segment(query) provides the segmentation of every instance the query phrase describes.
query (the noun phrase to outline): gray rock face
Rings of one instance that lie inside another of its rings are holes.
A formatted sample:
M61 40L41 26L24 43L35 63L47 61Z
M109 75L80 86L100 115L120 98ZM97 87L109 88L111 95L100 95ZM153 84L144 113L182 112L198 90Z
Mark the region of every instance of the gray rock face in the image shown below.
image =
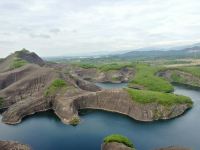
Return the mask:
M126 67L123 68L119 70L114 70L106 71L102 72L94 68L86 69L80 68L74 71L74 72L79 78L90 81L97 82L109 82L116 83L127 82L133 77L135 73L134 69Z
M32 149L28 146L23 144L17 143L19 142L9 141L0 141L0 150L30 150Z
M44 95L45 90L51 82L53 80L58 76L52 69L40 67L39 66L31 64L15 70L0 74L0 87L3 87L0 91L0 97L4 98L3 104L2 104L1 108L7 108L13 104L20 101L24 101L28 99L37 99Z
M21 101L18 102L9 107L7 111L6 111L1 115L3 116L2 120L4 123L11 124L16 124L21 122L22 118L28 115L34 114L34 113L47 110L51 108L50 102L43 98L40 98L36 99L28 99Z
M123 143L112 142L110 143L105 144L105 143L101 145L101 150L135 150L131 148L126 146L127 145L121 144Z
M155 103L145 104L141 104L136 102L132 100L128 93L124 90L104 90L102 91L85 93L80 95L67 98L64 99L60 98L59 107L55 107L54 109L57 114L61 114L59 116L64 123L68 123L73 117L78 115L78 110L81 109L88 109L86 108L95 109L99 109L108 111L115 112L126 115L136 120L143 121L150 121L162 119L168 119L176 117L180 115L185 112L188 108L187 104L173 105L175 106L168 107Z
M18 52L17 53L18 57L24 60L25 60L30 63L37 64L41 66L43 66L45 63L38 55L33 52L25 51L20 51Z
M196 87L200 87L200 78L197 77L189 73L184 72L179 70L173 69L167 69L169 70L162 71L158 73L158 76L164 77L166 79L171 82L177 82L173 80L173 74L177 75L180 79L183 79L183 81L180 80L178 83L179 83L192 86Z
M82 79L77 76L78 75L72 74L70 76L75 83L75 85L77 85L80 89L93 92L100 91L101 89L101 88L97 86L93 83Z

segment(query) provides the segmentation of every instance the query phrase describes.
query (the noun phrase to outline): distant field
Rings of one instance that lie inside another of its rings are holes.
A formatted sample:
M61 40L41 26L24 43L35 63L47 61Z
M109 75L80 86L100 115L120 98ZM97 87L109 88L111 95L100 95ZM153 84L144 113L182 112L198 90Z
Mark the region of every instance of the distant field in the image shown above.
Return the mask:
M167 61L170 63L166 63L164 64L166 68L167 67L171 68L172 66L172 68L175 67L192 66L200 65L200 59L181 59L179 60L171 61Z
M127 67L131 67L135 66L131 63L128 63L121 62L117 63L114 63L100 64L84 63L82 63L78 64L79 67L87 69L94 68L95 68L103 72L109 71L112 70L120 70L122 68Z

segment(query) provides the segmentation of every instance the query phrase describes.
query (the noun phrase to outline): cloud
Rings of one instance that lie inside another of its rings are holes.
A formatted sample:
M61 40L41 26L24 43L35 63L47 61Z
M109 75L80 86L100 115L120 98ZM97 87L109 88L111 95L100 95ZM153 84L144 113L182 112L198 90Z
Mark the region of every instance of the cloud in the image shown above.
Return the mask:
M1 15L0 20L0 39L4 39L4 41L15 41L15 44L1 43L1 56L5 56L12 50L16 50L25 47L28 49L32 49L41 55L71 55L85 52L90 53L98 51L116 51L161 45L176 45L182 43L186 44L200 41L200 0L169 0L165 1L157 0L100 0L50 0L46 1L34 0L16 0L14 1L0 0L0 11ZM9 33L9 35L3 34L4 33Z
M30 37L35 38L40 38L49 39L50 37L50 35L44 34L30 34Z
M54 28L49 30L51 31L49 32L56 34L62 31L58 28Z

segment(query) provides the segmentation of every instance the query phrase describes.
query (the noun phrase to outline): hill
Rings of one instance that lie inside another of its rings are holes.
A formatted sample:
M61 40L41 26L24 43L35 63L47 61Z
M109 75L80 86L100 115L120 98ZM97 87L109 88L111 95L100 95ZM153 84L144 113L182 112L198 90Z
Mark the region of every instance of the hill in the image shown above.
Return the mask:
M3 72L15 69L23 66L30 63L32 64L36 64L40 66L43 66L45 64L43 60L36 54L33 52L29 52L28 50L24 49L20 50L22 51L17 51L14 53L10 55L5 58L0 60L0 72Z

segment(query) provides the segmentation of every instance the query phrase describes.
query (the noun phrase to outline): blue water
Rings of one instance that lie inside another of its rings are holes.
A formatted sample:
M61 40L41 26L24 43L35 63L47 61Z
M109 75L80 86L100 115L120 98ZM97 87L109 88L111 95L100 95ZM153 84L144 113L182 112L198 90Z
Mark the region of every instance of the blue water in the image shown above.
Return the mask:
M172 120L164 121L159 121L151 123L145 123L139 122L122 115L107 112L99 111L87 111L81 112L81 124L75 127L67 125L62 124L58 118L51 112L39 113L35 115L25 118L22 123L17 125L6 125L0 122L0 140L16 140L25 143L29 144L35 150L100 150L100 146L104 137L110 134L117 133L122 134L128 137L133 141L135 145L138 150L153 150L154 148L172 145L179 145L187 147L193 148L193 150L199 150L200 144L200 97L200 91L194 90L178 86L180 87L175 87L175 93L176 93L188 96L192 98L194 102L194 108L189 111L180 117Z
M127 87L127 83L96 83L96 85L105 89L114 89Z

